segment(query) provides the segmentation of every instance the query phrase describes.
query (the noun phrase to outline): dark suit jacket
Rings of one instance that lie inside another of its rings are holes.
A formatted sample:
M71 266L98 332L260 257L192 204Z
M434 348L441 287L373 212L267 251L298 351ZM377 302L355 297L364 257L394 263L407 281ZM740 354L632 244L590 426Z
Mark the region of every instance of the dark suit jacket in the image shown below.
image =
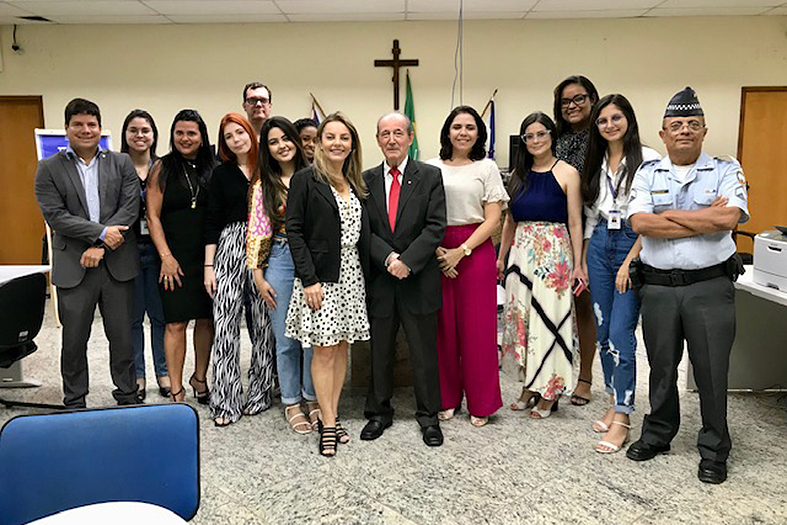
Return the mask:
M372 266L369 285L369 313L373 316L391 316L394 310L394 299L400 300L407 310L415 314L424 314L437 311L442 304L440 273L435 251L443 238L446 225L446 206L441 171L437 168L409 158L403 176L394 233L390 228L387 209L383 164L363 172L370 193L367 204L371 229L371 252ZM412 271L411 275L401 281L388 273L385 266L385 260L391 252L399 252L400 258Z
M341 239L341 226L338 206L329 185L318 178L311 167L296 172L291 179L286 208L286 230L295 267L296 276L300 278L304 287L320 282L338 282L340 265ZM366 208L362 205L362 225L360 238L357 245L364 275L368 277L369 265L369 223Z
M124 225L131 227L138 218L140 202L140 191L139 180L128 154L105 151L99 153L99 177L100 223L90 221L85 190L75 164L63 151L39 161L35 179L35 193L42 214L53 231L52 283L59 287L70 288L80 285L86 270L78 262L86 249L96 244L105 226ZM115 250L105 249L104 262L113 278L119 281L127 281L133 279L139 271L139 257L136 238L132 228L125 232L125 241Z

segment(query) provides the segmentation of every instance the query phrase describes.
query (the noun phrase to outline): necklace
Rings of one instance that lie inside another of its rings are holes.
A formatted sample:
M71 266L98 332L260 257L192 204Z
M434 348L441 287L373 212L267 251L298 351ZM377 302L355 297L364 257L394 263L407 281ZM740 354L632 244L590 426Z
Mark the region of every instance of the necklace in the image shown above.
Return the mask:
M197 199L200 189L199 185L196 186L196 190L195 192L194 187L189 177L188 173L184 166L183 170L185 178L189 187L191 198L191 208L196 210ZM196 169L196 165L188 161L186 162L194 169Z

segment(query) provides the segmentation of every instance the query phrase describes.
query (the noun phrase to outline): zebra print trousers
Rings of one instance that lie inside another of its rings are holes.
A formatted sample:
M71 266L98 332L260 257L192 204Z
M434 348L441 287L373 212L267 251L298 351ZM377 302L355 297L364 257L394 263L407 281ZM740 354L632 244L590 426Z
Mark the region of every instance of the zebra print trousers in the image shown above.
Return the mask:
M213 303L215 333L212 351L213 373L213 384L210 401L211 412L214 419L220 417L236 422L244 414L256 414L270 407L273 399L274 379L274 339L269 315L263 301L254 284L252 271L247 268L245 247L247 223L235 222L229 224L222 230L214 260L214 268L216 280L216 291ZM250 324L248 328L252 346L247 397L244 404L240 365L240 328L244 303L251 306Z

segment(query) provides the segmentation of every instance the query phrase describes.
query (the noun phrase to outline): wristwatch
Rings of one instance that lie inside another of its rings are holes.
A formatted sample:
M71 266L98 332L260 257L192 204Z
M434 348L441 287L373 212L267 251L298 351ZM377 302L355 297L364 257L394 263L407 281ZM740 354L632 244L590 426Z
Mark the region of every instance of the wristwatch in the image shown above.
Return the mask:
M460 245L460 246L465 256L470 256L472 252L472 250L464 243Z

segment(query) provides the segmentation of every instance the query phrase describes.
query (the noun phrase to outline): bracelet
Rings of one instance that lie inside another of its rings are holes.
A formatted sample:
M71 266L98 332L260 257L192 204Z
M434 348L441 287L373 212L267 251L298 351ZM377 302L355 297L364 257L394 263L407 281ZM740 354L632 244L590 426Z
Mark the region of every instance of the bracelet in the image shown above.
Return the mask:
M161 254L159 254L161 260L162 259L167 256L169 256L172 254L169 252Z

